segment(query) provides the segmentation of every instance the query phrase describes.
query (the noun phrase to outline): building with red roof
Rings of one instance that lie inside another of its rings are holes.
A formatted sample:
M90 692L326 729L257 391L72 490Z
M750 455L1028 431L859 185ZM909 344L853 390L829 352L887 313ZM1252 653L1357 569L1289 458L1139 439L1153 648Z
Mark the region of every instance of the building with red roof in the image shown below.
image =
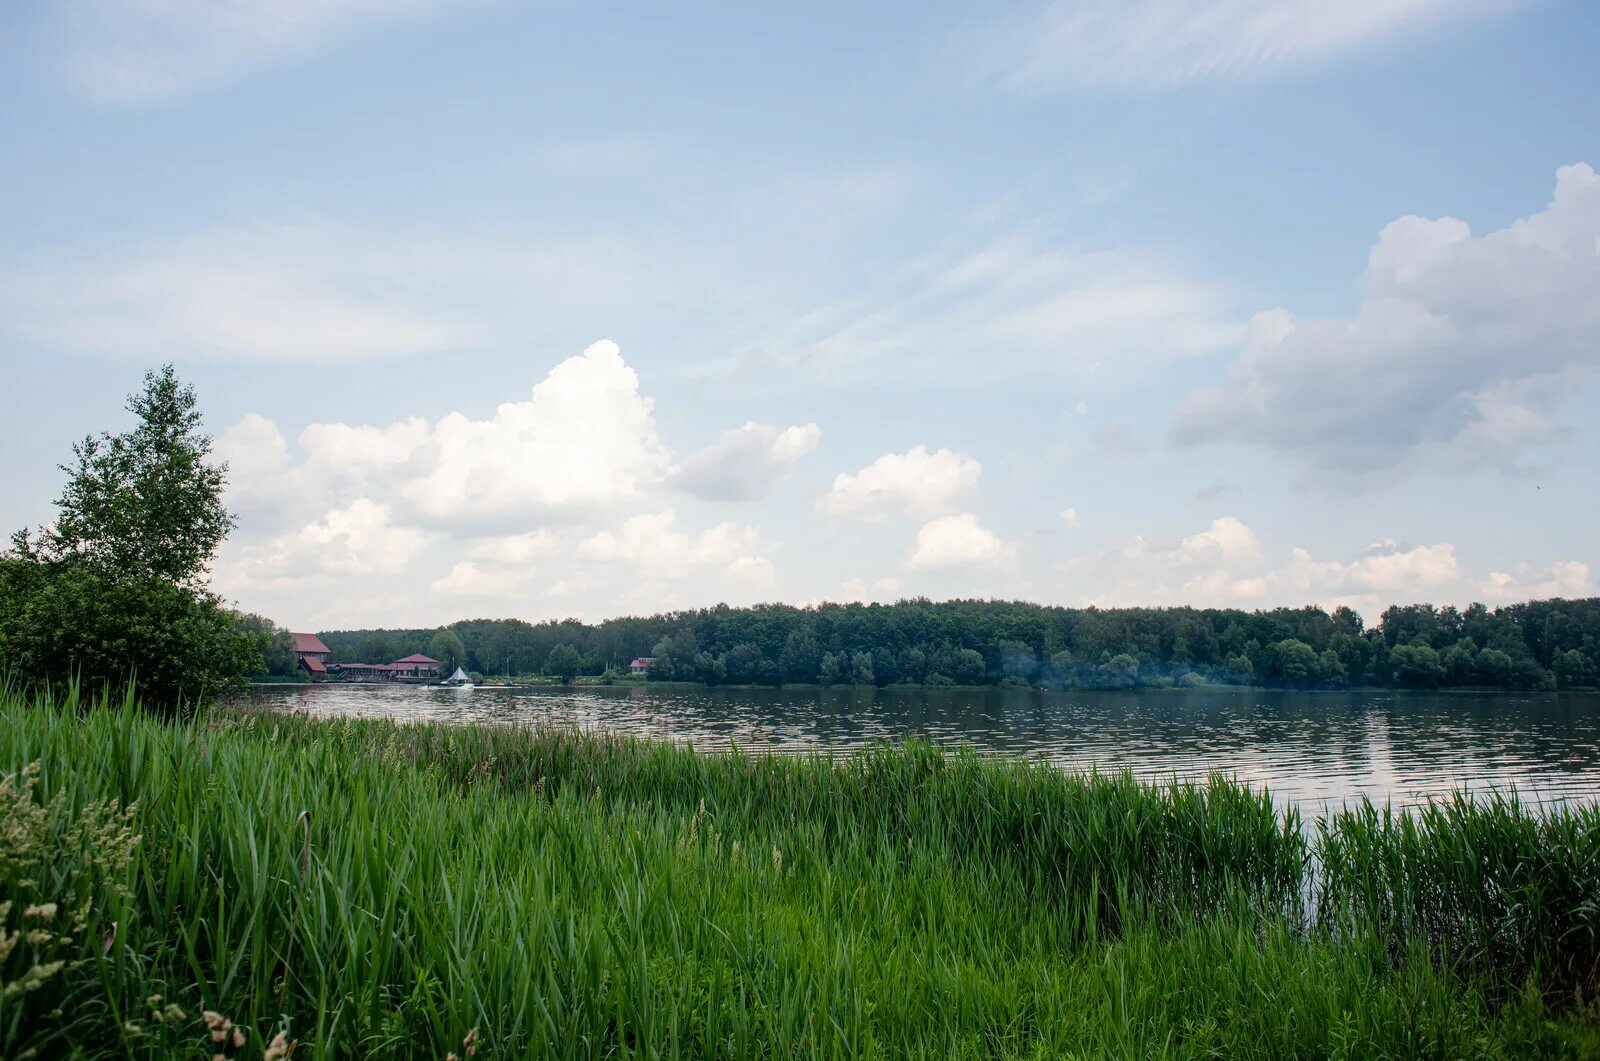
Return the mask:
M417 653L400 659L391 664L391 669L398 673L408 673L414 675L432 675L437 673L442 662L425 655Z
M305 669L315 681L325 676L327 671L326 664L332 653L316 634L295 632L291 634L294 644L298 666Z

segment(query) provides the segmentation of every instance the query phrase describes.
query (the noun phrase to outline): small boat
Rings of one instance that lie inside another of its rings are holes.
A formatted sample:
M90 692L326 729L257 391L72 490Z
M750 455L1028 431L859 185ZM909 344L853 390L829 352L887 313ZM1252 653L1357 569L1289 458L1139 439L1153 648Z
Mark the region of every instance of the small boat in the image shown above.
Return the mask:
M448 678L444 679L433 688L450 688L472 690L475 686L473 681L462 668L458 667Z

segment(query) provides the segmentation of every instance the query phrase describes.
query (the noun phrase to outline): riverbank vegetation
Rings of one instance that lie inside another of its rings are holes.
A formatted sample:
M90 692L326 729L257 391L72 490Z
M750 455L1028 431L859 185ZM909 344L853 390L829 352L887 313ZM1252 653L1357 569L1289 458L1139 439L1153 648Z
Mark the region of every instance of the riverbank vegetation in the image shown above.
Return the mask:
M443 628L459 641L468 669L487 674L539 674L559 655L563 673L595 675L626 669L634 657L653 657L651 679L711 684L1004 685L1062 688L1128 688L1227 684L1303 688L1383 687L1542 690L1593 688L1600 679L1600 599L1536 601L1499 608L1420 605L1388 608L1372 628L1347 607L1329 612L1313 607L1259 611L1183 608L1071 609L1018 602L909 600L887 605L827 604L804 608L773 604L740 609L726 606L600 623L474 620ZM337 659L378 663L430 648L440 630L333 630L319 634Z
M913 745L864 751L836 760L715 752L565 731L414 726L221 712L186 721L163 721L131 702L30 701L0 697L0 808L6 857L0 861L0 1055L195 1057L350 1057L441 1057L470 1040L478 1057L1339 1057L1594 1056L1600 920L1600 810L1582 806L1534 817L1509 799L1452 802L1411 817L1360 807L1320 825L1276 813L1268 797L1225 781L1165 788Z

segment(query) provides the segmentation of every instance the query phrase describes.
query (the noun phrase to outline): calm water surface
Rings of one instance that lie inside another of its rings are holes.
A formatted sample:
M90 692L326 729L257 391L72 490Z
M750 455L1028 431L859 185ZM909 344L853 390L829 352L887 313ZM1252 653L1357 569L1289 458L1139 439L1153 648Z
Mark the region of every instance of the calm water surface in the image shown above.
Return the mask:
M546 687L437 690L401 685L349 686L258 688L252 697L265 707L330 715L469 724L554 723L692 743L701 748L841 751L916 734L941 744L1018 757L1040 757L1070 769L1128 770L1143 779L1202 779L1213 771L1223 771L1314 813L1358 795L1407 807L1460 788L1515 787L1525 802L1600 801L1600 694L1449 695L1387 692L1313 693L1246 691L1067 692L810 689L794 690L599 688L563 691Z

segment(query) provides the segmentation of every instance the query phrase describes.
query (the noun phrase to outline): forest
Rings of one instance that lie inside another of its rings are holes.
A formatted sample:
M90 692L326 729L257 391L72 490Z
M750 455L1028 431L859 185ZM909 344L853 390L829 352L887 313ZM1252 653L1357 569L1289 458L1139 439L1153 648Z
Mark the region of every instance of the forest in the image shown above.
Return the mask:
M1067 608L1008 601L910 599L891 604L824 604L805 608L775 604L736 608L725 605L646 617L621 617L593 625L577 621L465 620L440 629L323 631L320 635L340 662L382 662L421 651L484 675L621 676L634 657L654 657L650 679L711 684L999 685L1059 688L1120 688L1232 684L1294 688L1395 687L1428 689L1452 687L1540 690L1593 688L1600 679L1600 598L1534 601L1499 607L1414 605L1389 607L1371 628L1350 608L1323 609Z

